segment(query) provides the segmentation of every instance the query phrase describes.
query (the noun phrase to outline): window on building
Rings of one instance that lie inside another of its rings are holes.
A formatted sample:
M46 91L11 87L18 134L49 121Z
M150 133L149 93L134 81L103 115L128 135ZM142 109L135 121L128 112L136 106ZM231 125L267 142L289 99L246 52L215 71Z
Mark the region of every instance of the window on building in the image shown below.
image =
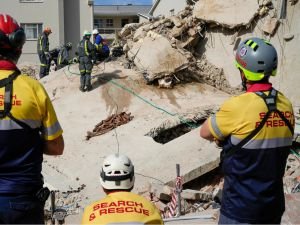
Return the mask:
M133 23L139 23L139 17L134 17L132 20Z
M106 19L106 27L113 27L113 19Z
M28 23L21 23L21 26L24 30L26 35L26 39L28 40L32 39L31 40L37 39L40 33L42 33L42 24Z
M129 23L129 19L121 19L121 27L123 27L127 24Z
M19 0L20 3L26 3L30 2L28 3L35 2L39 2L37 3L44 2L44 0Z
M94 27L97 28L103 28L104 27L104 23L103 19L94 19Z
M174 9L171 9L170 11L170 15L173 16L175 15Z

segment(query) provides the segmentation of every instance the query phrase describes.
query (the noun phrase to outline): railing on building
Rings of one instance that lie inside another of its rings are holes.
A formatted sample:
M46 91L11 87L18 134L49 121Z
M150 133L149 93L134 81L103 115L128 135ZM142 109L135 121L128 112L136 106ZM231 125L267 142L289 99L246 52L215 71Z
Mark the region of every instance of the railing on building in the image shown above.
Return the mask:
M102 34L115 34L121 31L123 29L121 28L98 28L98 29L101 35Z

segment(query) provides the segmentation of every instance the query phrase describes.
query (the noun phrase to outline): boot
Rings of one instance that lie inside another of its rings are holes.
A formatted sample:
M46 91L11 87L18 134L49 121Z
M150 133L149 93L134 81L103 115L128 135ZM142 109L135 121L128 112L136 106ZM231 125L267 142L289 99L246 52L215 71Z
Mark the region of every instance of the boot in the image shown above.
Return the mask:
M91 74L86 74L85 77L85 83L86 89L87 91L91 91L92 90L91 79Z
M86 87L86 91L91 91L93 89L92 86L93 85L87 85Z
M79 90L83 92L85 91L84 86L85 88L85 75L81 75L80 80L80 85Z

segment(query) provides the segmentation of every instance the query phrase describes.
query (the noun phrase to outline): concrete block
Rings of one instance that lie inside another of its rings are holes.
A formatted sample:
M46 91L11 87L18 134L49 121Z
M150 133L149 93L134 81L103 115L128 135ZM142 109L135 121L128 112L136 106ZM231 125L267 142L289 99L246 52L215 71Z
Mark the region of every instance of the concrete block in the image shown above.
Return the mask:
M273 35L277 27L279 22L276 18L272 18L268 17L265 21L262 28L263 31L271 35Z
M192 200L208 201L212 200L212 193L198 191L190 189L186 189L181 192L181 196L183 199Z
M173 191L171 187L165 185L155 184L151 184L150 191L155 196L159 199L165 201L170 201L171 199L171 195Z

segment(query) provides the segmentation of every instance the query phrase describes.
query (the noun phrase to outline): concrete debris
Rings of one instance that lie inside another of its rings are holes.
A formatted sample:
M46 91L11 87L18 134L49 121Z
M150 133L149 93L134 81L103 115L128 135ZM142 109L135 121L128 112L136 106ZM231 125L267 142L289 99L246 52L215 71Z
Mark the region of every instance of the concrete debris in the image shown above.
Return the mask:
M39 68L37 67L39 66L34 65L36 66L32 65L23 65L19 66L19 68L22 74L25 74L35 79L37 79L38 75Z
M88 131L87 133L86 140L88 140L92 137L98 136L104 134L117 127L118 126L122 125L127 123L133 119L133 116L131 116L131 113L122 112L118 114L113 114L106 119L107 120L102 120L101 122L97 124L93 130L93 132Z
M188 61L185 56L178 51L179 50L174 49L168 40L160 35L152 32L153 33L148 33L146 38L142 39L142 44L141 42L135 43L128 53L128 58L132 60L139 70L143 71L147 70L147 76L145 77L149 83L150 82L181 70L188 67Z
M300 209L300 193L295 193L297 194L289 194L285 195L285 212L282 218L281 224L300 224L299 207Z
M257 14L259 7L257 1L249 0L229 0L225 1L211 0L203 0L196 2L195 7L193 12L193 16L201 20L211 23L218 24L225 27L232 29L239 26L245 26L251 23ZM235 16L229 16L233 14Z
M289 0L289 1L291 5L295 5L298 1L299 0Z
M132 32L136 30L141 26L144 24L141 23L129 23L131 24L126 24L120 32L120 36L123 37L127 36L132 33Z
M203 192L189 189L188 189L181 191L181 197L184 199L189 200L208 201L212 200L212 195L213 197L212 193Z
M182 20L176 16L171 16L170 19L174 24L176 28L177 26L178 28L182 26L183 24Z
M288 33L283 36L283 37L285 41L289 41L293 39L294 38L294 34Z
M166 77L164 77L160 79L158 79L158 84L159 88L172 88L173 86L172 77L168 76Z
M72 215L79 214L82 209L81 205L80 207L80 202L82 201L83 197L80 193L85 187L84 183L81 186L76 189L71 189L65 192L55 191L55 208L58 209L62 209L66 211L67 215ZM51 201L50 197L49 197L45 204L44 210L45 214L45 221L51 221Z
M271 35L273 35L279 23L278 19L277 18L273 18L267 17L267 18L264 23L262 29L265 32Z

